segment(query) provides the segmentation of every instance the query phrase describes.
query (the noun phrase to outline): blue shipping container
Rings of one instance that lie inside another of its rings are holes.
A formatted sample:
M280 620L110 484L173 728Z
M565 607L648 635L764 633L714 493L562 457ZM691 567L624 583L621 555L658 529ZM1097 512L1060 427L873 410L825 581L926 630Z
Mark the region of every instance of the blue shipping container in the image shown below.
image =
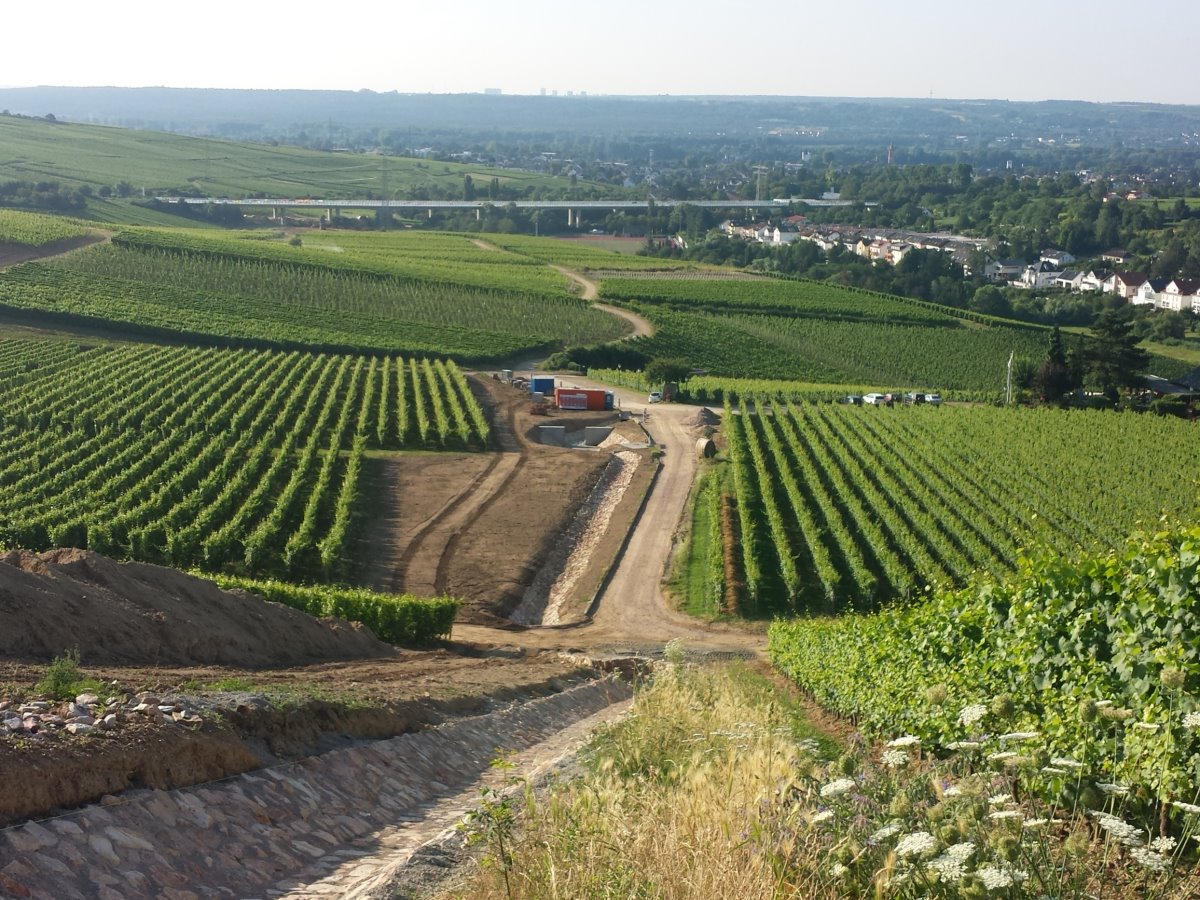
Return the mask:
M553 396L555 387L555 377L549 377L541 376L539 377L533 377L530 382L530 388L531 392L540 392L547 396Z

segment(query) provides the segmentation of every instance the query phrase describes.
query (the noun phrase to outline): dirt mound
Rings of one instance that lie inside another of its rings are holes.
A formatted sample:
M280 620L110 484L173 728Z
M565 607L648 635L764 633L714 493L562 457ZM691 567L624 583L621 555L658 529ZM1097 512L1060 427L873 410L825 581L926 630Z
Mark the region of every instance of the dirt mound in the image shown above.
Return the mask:
M188 665L234 665L249 668L284 667L331 660L364 659L395 655L395 651L361 626L337 619L315 620L307 615L247 593L222 591L212 582L163 567L139 563L120 564L87 550L63 549L37 554L16 550L0 557L0 659L47 661L77 647L85 664Z
M720 424L720 416L706 407L701 407L692 415L687 417L683 420L683 424L688 427L697 427L716 426Z

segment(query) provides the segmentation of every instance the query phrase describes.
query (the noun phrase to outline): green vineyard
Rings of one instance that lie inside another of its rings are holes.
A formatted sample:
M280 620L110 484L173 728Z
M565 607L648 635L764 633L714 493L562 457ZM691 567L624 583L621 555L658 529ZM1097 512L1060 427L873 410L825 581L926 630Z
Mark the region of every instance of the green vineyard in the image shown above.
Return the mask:
M0 244L15 244L34 247L39 247L59 241L82 237L87 233L88 229L78 222L64 218L8 209L0 209Z
M496 360L527 352L621 337L629 326L566 292L564 279L548 268L508 254L484 251L459 238L448 248L441 234L427 244L431 255L396 253L385 266L362 253L295 248L281 242L146 231L120 234L111 244L41 263L26 263L0 275L0 306L41 323L116 327L131 334L229 346L437 356L469 360ZM473 264L457 259L455 254L510 260L505 264Z
M1152 521L1163 513L1192 514L1196 504L1192 470L1195 426L1177 419L1040 409L906 407L895 409L795 403L748 397L734 407L727 402L724 431L728 444L731 492L737 501L745 603L751 612L827 612L872 608L891 599L918 595L932 584L959 585L977 570L1002 575L1015 569L1026 547L1117 546L1140 521Z
M367 450L483 448L489 444L488 419L453 362L411 358L153 347L87 349L70 344L0 341L0 384L7 394L0 423L0 540L31 549L76 545L116 557L304 580L343 577L362 492L362 461Z

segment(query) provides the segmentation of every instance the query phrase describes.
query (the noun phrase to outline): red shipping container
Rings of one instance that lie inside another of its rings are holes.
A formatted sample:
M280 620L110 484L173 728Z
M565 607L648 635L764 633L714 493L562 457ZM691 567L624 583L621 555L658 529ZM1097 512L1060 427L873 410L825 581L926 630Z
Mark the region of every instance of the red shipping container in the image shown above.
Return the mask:
M610 393L604 390L568 388L555 388L555 404L559 409L572 410L583 410L602 411L606 409L606 396Z

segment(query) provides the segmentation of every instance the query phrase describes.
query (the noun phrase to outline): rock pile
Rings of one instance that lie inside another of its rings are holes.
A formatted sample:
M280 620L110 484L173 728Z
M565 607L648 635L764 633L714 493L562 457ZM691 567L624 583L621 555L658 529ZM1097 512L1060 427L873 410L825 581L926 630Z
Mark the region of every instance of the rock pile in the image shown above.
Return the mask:
M116 730L124 723L137 719L144 722L188 726L200 725L203 720L190 708L163 702L160 698L148 692L134 694L127 693L102 702L97 695L88 693L78 695L73 701L57 704L42 699L19 703L9 700L0 700L0 735L35 737L57 732L79 735Z

